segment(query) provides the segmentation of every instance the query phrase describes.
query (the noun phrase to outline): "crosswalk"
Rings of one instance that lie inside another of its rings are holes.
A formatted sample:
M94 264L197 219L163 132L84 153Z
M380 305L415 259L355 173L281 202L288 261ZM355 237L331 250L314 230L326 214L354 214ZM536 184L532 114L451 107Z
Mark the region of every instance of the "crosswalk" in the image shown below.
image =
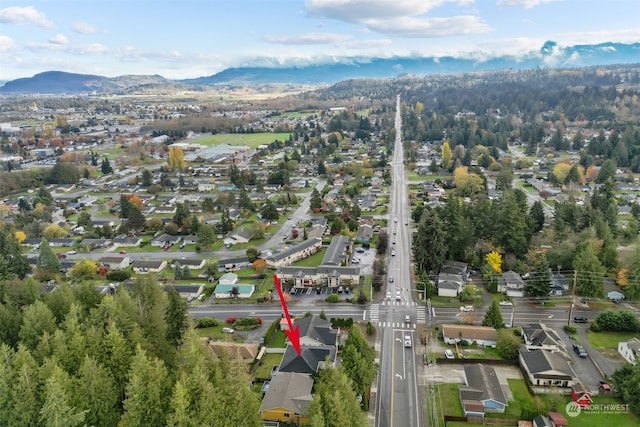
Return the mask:
M417 320L416 320L418 324L426 324L426 307L423 305L421 305L417 307Z
M407 301L388 300L380 302L380 305L389 306L415 306L419 304L414 301Z
M379 321L379 304L372 304L370 307L369 320L373 323L378 323Z
M378 322L374 323L372 320L372 324L375 326L382 328L389 328L407 330L414 330L418 327L417 326L414 322L414 324L409 324L402 322Z

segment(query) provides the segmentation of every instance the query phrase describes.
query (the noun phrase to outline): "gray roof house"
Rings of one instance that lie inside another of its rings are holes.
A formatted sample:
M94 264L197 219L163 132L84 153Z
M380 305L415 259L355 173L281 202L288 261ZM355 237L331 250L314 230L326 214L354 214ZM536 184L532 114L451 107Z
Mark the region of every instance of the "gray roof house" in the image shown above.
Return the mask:
M508 403L501 386L494 368L483 364L473 364L464 366L465 378L465 385L459 386L459 394L465 416L484 416L484 412L494 412L503 413ZM482 408L482 412L478 414L480 406Z
M572 385L579 383L575 373L562 353L549 351L540 349L530 349L525 345L519 346L519 358L520 364L526 375L534 393L547 393L551 391L563 394L570 394Z
M293 345L288 345L286 349L279 367L279 372L295 372L305 374L312 374L317 372L325 366L325 360L328 355L331 366L335 365L337 350L336 346L315 346L311 345L301 346L301 353L299 357Z
M504 272L502 276L498 278L498 291L504 293L508 296L513 297L523 297L524 293L525 282L519 274L513 271L509 270L509 271Z
M296 322L299 327L300 339L301 345L326 345L337 346L338 335L337 331L332 329L331 325L328 321L323 319L318 316L306 316Z
M345 253L351 249L351 243L347 236L339 235L335 235L332 239L322 260L322 265L327 265L342 266L349 256Z
M180 242L182 238L181 236L173 236L165 233L153 238L150 243L152 247L153 246L160 247L158 246L172 245L176 244Z
M554 330L541 323L536 324L532 324L522 327L522 331L526 347L532 349L559 350L566 351L565 347L562 340Z
M260 409L261 419L269 421L282 421L281 416L285 418L289 422L299 423L308 413L308 408L313 399L311 394L314 381L311 376L294 372L284 372L276 375L270 380L269 385L261 403Z
M321 250L322 246L322 240L318 238L310 238L303 241L280 252L271 254L271 255L264 258L269 268L275 269L281 266L289 265L296 261L306 258Z

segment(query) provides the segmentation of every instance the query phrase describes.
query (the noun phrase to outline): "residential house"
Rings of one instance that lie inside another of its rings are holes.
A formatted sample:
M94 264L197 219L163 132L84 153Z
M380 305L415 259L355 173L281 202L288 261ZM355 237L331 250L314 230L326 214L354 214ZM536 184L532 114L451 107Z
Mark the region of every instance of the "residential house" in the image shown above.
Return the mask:
M618 347L618 352L629 364L635 365L640 362L640 339L639 340L636 336L628 341L619 342Z
M504 272L502 276L498 277L498 291L503 293L510 297L524 297L524 292L525 282L519 274L513 271L509 270L509 271Z
M182 237L178 235L174 236L164 233L160 235L153 238L150 242L151 246L158 247L175 245L181 241Z
M329 345L338 347L338 332L331 328L331 323L315 315L313 316L306 316L296 322L299 327L300 343L302 345L310 345L314 346L321 345Z
M358 229L356 236L356 240L361 243L369 243L373 235L373 229L372 225L368 224L361 224Z
M229 233L229 234L224 240L224 244L227 245L241 244L248 243L251 239L253 237L254 231L251 227L240 227Z
M131 237L133 238L125 237L117 237L119 238L114 238L112 241L113 245L117 247L138 247L142 244L142 240L138 237Z
M223 284L219 283L215 288L213 294L215 298L229 298L233 297L233 288L236 287L238 288L238 293L236 296L241 299L246 298L250 298L255 291L255 286L248 284Z
M439 271L442 273L447 273L451 274L458 275L466 281L469 275L468 266L466 263L458 261L450 260L446 260L443 264L442 269Z
M127 256L104 256L99 259L99 263L105 266L111 270L120 270L128 268L130 264L129 265L130 258Z
M301 351L299 356L292 345L288 345L286 349L279 367L279 372L294 372L311 375L318 372L321 369L325 367L325 361L328 356L331 368L335 365L337 350L336 346L329 346L323 345L319 346L309 345L301 346Z
M473 364L464 366L465 378L465 386L459 386L459 395L463 410L465 416L484 416L485 412L494 412L503 413L508 403L501 386L494 368L490 366L482 364ZM477 411L481 408L481 412Z
M438 276L438 281L437 285L438 291L438 295L440 296L457 297L464 288L465 284L465 280L462 275L453 273L441 272Z
M550 295L555 296L559 296L568 293L571 287L571 280L562 274L557 272L553 272L550 287Z
M492 347L496 347L497 343L497 333L496 328L484 326L462 325L444 324L442 327L442 331L444 342L448 344L453 344L465 341L471 344L476 342L479 346Z
M109 239L101 239L85 238L79 243L83 246L85 246L91 249L100 248L105 248L112 244L112 241Z
M222 275L219 279L219 284L229 285L233 285L237 284L238 280L238 275L234 273L229 272Z
M70 238L54 238L49 241L49 245L53 247L69 247L73 246L78 242L74 239Z
M228 272L246 268L251 267L251 263L247 257L238 257L240 258L222 259L218 259L218 271L221 272L227 271Z
M611 301L615 301L619 302L625 299L625 295L622 293L616 290L611 290L613 291L608 291L606 294L606 298Z
M177 285L165 286L163 289L167 292L171 286L179 293L180 297L185 298L191 297L195 298L202 294L204 290L204 286L201 284L191 284L187 285Z
M551 391L563 394L570 394L572 386L579 382L567 359L559 352L555 352L539 349L530 349L525 345L519 346L519 360L522 368L535 393L547 393Z
M552 351L558 351L558 350L566 352L566 348L562 340L554 330L541 323L536 324L532 324L522 327L522 331L526 347L532 349L542 349Z
M182 259L172 259L171 264L174 268L177 262L181 267L187 267L191 270L198 270L203 268L206 260L204 259L180 258Z
M159 273L164 270L167 266L167 260L135 260L133 264L133 271L138 274L155 273Z
M300 424L308 422L308 409L313 397L311 393L314 381L311 376L304 374L293 372L283 372L274 376L271 380L262 401L260 408L260 415L263 420L267 421L280 422L288 424Z

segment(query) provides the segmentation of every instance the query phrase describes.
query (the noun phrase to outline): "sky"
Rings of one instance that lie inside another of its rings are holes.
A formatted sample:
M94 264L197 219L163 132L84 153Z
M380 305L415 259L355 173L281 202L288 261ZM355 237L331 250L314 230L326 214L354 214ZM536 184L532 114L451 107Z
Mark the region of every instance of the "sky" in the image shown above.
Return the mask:
M23 1L0 0L0 80L10 80L54 70L111 77L129 74L157 74L170 79L192 78L212 75L229 67L251 66L303 65L373 57L412 56L438 57L448 55L474 58L480 61L498 55L520 55L539 50L547 40L555 41L559 47L607 42L640 43L640 0L240 0L45 0Z

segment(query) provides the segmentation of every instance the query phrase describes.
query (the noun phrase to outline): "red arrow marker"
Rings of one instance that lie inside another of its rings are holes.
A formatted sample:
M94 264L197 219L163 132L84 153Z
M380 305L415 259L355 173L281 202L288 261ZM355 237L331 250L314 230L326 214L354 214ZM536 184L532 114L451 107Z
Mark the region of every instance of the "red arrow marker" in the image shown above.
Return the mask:
M274 280L281 304L288 323L288 331L284 331L292 345L296 351L299 357L301 353L300 346L299 324L293 328L292 321L289 314L283 294L280 283L278 277L274 274Z

